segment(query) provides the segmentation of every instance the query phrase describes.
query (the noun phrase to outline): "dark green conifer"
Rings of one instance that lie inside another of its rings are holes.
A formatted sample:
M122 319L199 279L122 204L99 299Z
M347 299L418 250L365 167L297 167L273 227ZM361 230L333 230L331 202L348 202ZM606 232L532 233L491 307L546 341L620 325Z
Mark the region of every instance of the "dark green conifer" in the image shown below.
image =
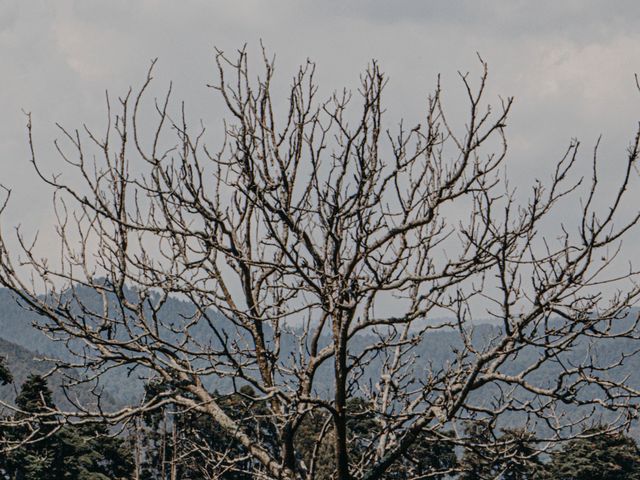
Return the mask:
M549 478L555 480L640 480L640 449L633 439L621 433L604 433L604 429L600 427L586 431L585 434L596 434L594 436L572 440L558 450L554 451L549 466Z
M110 435L106 426L100 424L60 425L55 417L46 415L50 408L53 408L52 393L43 377L38 375L30 375L22 386L21 390L16 398L16 406L21 410L15 415L16 419L25 419L34 414L45 414L39 418L35 417L29 424L8 430L4 433L7 440L15 442L28 439L22 446L4 455L0 462L0 470L5 478L13 480L109 480L130 479L133 468L132 456L123 439Z
M13 378L11 374L11 373L5 365L4 362L4 358L0 357L0 384L2 385L6 385L13 382Z

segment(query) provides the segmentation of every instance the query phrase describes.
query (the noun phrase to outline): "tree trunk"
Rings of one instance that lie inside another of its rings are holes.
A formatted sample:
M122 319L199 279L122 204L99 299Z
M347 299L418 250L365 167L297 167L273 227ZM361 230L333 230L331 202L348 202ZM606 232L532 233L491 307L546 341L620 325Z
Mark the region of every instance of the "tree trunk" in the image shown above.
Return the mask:
M343 338L342 329L342 322L334 319L334 340L336 348L336 354L334 366L335 382L335 406L336 412L334 416L335 428L335 441L334 445L337 479L340 480L349 480L349 462L347 446L346 405L347 356L346 346Z

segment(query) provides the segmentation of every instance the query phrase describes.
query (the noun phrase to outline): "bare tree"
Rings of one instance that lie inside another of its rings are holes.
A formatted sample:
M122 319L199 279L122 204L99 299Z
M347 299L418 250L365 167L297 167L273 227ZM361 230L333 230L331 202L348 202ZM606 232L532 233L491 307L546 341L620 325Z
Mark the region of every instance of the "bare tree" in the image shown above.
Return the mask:
M32 161L40 179L53 188L61 255L40 259L33 243L17 232L21 251L9 251L6 231L0 240L0 281L43 317L40 329L73 350L75 361L56 363L69 374L69 382L94 382L112 369L137 369L171 387L117 412L85 406L56 414L56 418L98 419L119 423L168 404L206 415L243 449L239 459L230 451L209 453L213 461L231 469L235 461L257 478L318 479L318 447L305 463L296 445L300 427L313 414L327 420L315 432L318 444L331 442L335 479L379 479L399 465L418 441L468 443L460 423L479 418L494 420L515 412L528 420L541 447L576 434L597 407L614 411L613 428L625 427L634 416L639 392L614 373L628 353L607 364L587 347L595 343L637 338L636 323L626 317L640 292L633 269L622 273L612 267L621 242L640 218L620 216L634 179L640 131L630 144L620 186L606 193L609 207L597 209L598 179L595 149L591 181L574 176L579 144L572 142L547 181L535 181L527 200L520 202L503 177L507 148L505 130L512 99L500 99L492 110L484 100L487 70L484 62L477 84L461 74L469 109L464 128L456 130L445 114L439 84L428 100L422 125L386 130L382 94L387 80L375 62L363 73L358 93L342 92L318 101L312 62L302 66L293 79L286 102L273 101L273 61L264 56L264 72L256 79L249 72L245 50L234 59L217 52L218 82L211 87L222 97L228 114L223 144L206 148L204 127L188 128L184 107L174 117L169 95L152 103L155 125L141 120L152 69L140 90L119 99L116 114L107 97L108 123L103 135L89 129L61 130L63 141L55 145L65 163L79 173L77 182L45 174L38 162L28 124ZM277 433L276 441L247 431L212 391L210 378L231 378L235 385L251 385L256 396L248 400L268 405L268 420ZM457 334L454 353L446 364L432 364L423 340L438 331ZM574 225L563 225L555 239L543 237L559 208L575 207L568 195L583 195ZM367 437L349 426L355 415L348 405L359 398L377 434ZM189 302L193 315L162 316L162 307L173 297ZM498 326L478 333L473 319L490 317ZM97 292L101 302L85 302L81 288ZM587 344L586 354L576 359L570 352ZM422 472L414 478L426 478L447 472Z

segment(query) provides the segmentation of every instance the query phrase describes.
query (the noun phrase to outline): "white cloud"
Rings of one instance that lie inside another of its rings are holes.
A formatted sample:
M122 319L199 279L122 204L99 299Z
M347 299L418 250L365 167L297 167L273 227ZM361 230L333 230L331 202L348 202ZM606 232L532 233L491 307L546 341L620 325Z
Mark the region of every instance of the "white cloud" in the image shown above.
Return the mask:
M611 2L574 0L529 2L522 0L403 2L376 0L305 2L294 0L249 0L239 1L69 0L27 2L0 0L0 56L3 60L3 89L0 95L0 181L16 188L9 220L41 225L48 220L49 191L30 188L35 180L27 160L22 107L34 112L38 148L48 168L55 170L59 164L51 150L54 120L75 128L83 122L103 126L105 89L109 88L115 95L124 93L129 85L139 85L151 58L160 57L157 73L159 89L174 78L177 98L185 98L189 111L217 125L221 114L205 85L214 78L213 47L217 45L230 52L248 42L250 51L257 54L259 38L277 55L279 80L288 81L297 65L309 57L318 62L318 78L325 93L345 85L355 87L360 72L371 58L378 58L391 79L387 93L390 118L408 117L409 121L419 120L427 94L434 86L437 73L442 71L446 98L453 112L464 111L457 70L477 72L476 50L490 63L490 95L516 95L516 104L509 127L512 149L509 171L518 179L529 180L532 174L544 174L561 153L571 136L579 136L591 145L599 133L605 134L605 152L615 158L623 152L637 117L639 98L633 87L633 72L640 71L637 28L640 12L630 0Z

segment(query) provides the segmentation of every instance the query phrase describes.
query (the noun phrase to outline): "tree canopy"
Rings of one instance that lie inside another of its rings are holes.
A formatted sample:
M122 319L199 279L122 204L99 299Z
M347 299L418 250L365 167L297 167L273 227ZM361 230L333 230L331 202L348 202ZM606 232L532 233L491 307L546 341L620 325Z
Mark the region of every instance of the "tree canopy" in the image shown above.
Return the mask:
M534 449L568 441L590 424L593 408L607 409L614 429L625 429L637 413L639 393L617 371L636 352L614 348L614 359L596 355L599 341L619 346L638 339L637 319L628 314L640 295L636 269L617 270L617 253L640 219L640 213L624 214L637 181L640 131L620 160L621 176L615 188L600 182L597 148L589 156L591 179L575 173L581 152L578 141L571 142L545 180L534 180L526 194L512 189L505 172L508 155L507 126L514 99L487 100L488 66L481 60L478 78L463 74L460 79L468 107L465 118L453 122L445 106L440 82L428 98L420 122L388 125L384 100L387 78L375 61L362 73L359 89L319 98L313 62L300 66L285 96L279 97L273 61L263 52L261 73L251 71L246 50L233 57L216 53L217 78L211 89L220 97L226 116L221 137L190 121L183 105L173 103L170 89L162 99L149 100L154 65L140 87L113 101L108 95L105 129L60 127L61 140L54 145L66 172L51 173L36 150L30 116L28 127L31 161L40 180L52 190L59 251L43 256L18 227L17 249L7 230L0 231L0 282L39 316L38 328L70 351L54 365L70 386L85 382L98 399L64 411L54 405L37 380L20 400L27 414L12 419L14 426L48 437L41 426L98 420L116 427L172 408L202 420L216 437L229 439L225 449L212 448L208 432L193 445L194 453L244 475L291 480L321 478L328 467L339 480L436 477L457 472L450 448L508 454L511 475L536 455ZM163 386L121 408L102 409L100 382L118 371ZM493 424L512 415L525 416L533 426L530 437L515 433L483 436L464 425ZM433 331L455 332L450 360L441 365L417 346ZM166 314L162 308L174 297L187 305L181 313ZM477 329L477 319L488 317L496 328ZM559 213L573 212L568 223L556 226ZM179 419L171 425L180 436ZM215 381L229 390L217 392Z

